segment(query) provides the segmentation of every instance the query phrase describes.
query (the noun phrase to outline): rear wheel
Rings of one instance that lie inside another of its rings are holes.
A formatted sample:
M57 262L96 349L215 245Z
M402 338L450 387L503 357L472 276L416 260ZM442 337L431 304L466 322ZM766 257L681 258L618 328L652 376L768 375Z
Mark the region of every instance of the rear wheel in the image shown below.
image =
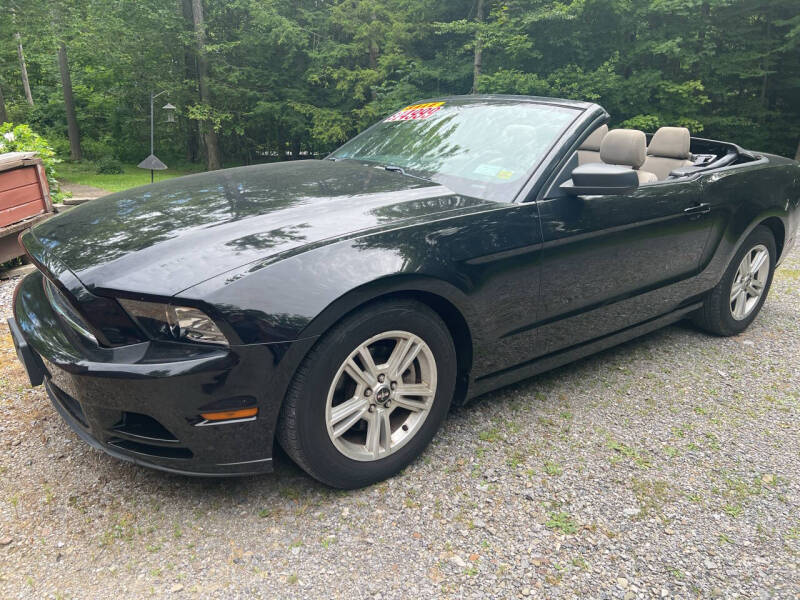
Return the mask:
M767 296L771 284L776 258L776 247L773 233L766 226L759 226L750 234L734 257L720 282L710 293L706 299L703 307L695 317L695 322L702 328L717 335L726 336L736 335L744 331L753 321L760 311Z
M282 407L278 433L279 442L295 462L315 478L331 486L343 488L361 487L389 477L414 460L429 443L447 412L453 395L456 377L456 353L449 331L439 316L424 304L411 300L376 302L347 317L322 337L298 370Z

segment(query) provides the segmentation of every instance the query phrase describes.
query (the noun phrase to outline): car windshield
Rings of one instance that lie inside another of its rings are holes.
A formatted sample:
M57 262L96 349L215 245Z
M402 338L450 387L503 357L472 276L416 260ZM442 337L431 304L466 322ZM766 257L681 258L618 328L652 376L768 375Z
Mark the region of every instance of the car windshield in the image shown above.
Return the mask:
M383 120L345 144L328 157L332 159L349 159L403 171L407 174L430 179L462 194L489 200L510 201L553 144L578 114L577 110L555 105L514 101L470 102L466 103L441 101L411 105Z

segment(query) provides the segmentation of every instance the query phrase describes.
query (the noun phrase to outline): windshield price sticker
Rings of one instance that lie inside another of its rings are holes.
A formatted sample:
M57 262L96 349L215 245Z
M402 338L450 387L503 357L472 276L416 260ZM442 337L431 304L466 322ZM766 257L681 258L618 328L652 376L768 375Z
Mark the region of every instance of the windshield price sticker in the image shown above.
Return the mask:
M408 106L387 118L384 122L418 120L425 119L441 109L445 102L432 102L413 105Z

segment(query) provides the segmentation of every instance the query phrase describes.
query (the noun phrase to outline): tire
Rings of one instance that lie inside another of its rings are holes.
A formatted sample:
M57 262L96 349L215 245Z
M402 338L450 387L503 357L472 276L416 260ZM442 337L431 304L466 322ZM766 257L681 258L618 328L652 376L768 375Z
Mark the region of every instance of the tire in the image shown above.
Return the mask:
M721 280L705 299L703 307L694 315L694 322L701 328L710 333L721 336L732 336L744 332L757 316L761 309L770 289L776 261L776 246L773 234L767 227L761 225L754 229L734 256ZM765 249L768 254L765 274L758 278L739 280L740 267L744 268L745 257L758 259L760 253ZM752 286L763 285L760 295L752 298L747 291L751 287L741 284L752 280ZM740 293L734 296L734 284Z
M418 301L401 299L374 302L349 315L323 335L297 370L281 409L277 433L279 442L290 457L311 476L329 486L346 489L363 487L390 477L416 459L428 445L449 410L456 383L456 350L447 326L433 310Z

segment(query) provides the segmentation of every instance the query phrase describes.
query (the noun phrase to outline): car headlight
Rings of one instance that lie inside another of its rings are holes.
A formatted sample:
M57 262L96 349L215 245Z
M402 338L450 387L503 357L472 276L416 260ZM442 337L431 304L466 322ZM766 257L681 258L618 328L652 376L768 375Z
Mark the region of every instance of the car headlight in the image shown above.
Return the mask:
M117 299L123 308L152 339L171 341L184 341L211 344L229 345L228 340L211 318L199 309L191 307L124 299Z

